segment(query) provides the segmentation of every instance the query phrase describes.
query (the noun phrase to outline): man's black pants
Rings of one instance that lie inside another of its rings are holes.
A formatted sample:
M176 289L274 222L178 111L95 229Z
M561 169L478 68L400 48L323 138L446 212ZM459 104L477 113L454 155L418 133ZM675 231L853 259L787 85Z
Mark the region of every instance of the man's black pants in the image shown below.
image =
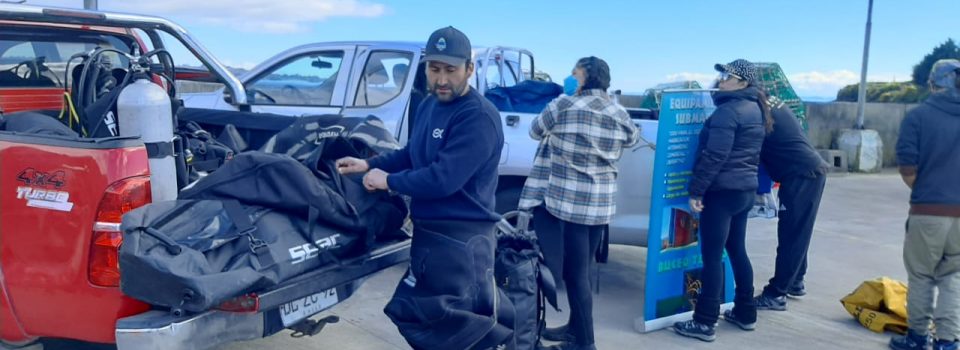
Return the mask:
M765 295L772 297L778 297L786 295L789 288L795 284L803 281L807 268L807 254L826 179L825 171L817 170L804 174L798 175L782 181L779 192L780 206L778 228L778 245L776 259L775 273L763 291Z
M514 312L510 299L496 286L494 278L495 223L448 220L415 220L411 251L410 266L384 310L413 349L485 349L506 343L509 350L513 346Z

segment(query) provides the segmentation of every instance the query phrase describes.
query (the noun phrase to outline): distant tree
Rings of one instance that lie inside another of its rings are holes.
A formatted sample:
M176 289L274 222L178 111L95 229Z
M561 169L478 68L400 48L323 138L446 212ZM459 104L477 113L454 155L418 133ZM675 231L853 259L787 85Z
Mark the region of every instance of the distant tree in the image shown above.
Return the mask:
M927 95L925 90L921 89L916 85L911 82L904 82L900 83L892 82L867 82L866 101L869 102L904 103L916 103L922 101ZM837 93L837 101L852 102L856 102L859 90L859 84L852 84L844 87Z
M943 59L960 59L960 49L952 38L948 38L947 41L934 48L931 53L927 54L913 69L912 79L913 83L925 89L927 85L928 77L933 64L938 60Z

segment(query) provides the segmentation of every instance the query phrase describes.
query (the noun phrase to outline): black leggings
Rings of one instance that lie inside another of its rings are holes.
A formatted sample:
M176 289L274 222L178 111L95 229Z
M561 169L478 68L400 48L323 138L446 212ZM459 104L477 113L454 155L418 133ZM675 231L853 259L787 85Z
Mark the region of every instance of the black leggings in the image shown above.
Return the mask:
M724 289L724 268L722 260L725 247L730 260L735 281L734 312L738 320L748 323L756 321L756 307L753 297L753 270L745 248L746 228L748 214L754 203L755 191L737 191L722 190L707 192L703 200L704 209L700 216L700 247L703 259L702 284L693 319L703 324L712 325L717 322Z
M595 344L592 311L592 300L590 276L589 269L592 265L594 255L598 248L602 237L603 225L590 226L564 221L551 214L541 205L534 210L534 224L540 245L548 265L555 276L562 276L567 292L570 308L570 315L568 323L568 330L576 339L576 343L580 345L591 345Z

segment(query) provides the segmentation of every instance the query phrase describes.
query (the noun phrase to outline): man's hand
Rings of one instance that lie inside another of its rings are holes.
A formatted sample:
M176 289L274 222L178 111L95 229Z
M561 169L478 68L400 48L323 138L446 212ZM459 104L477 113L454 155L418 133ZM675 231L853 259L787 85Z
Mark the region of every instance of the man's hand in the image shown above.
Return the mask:
M910 189L914 189L913 188L916 178L916 174L912 174L914 175L901 175L904 182Z
M336 167L340 174L345 174L360 173L365 172L369 170L369 166L366 160L356 158L352 157L344 157L336 161Z
M701 198L695 198L691 197L689 200L689 205L691 209L694 213L699 213L703 211L704 207L703 203Z
M364 186L368 191L383 190L389 190L387 181L387 177L389 174L382 170L378 169L372 169L364 176L363 181Z

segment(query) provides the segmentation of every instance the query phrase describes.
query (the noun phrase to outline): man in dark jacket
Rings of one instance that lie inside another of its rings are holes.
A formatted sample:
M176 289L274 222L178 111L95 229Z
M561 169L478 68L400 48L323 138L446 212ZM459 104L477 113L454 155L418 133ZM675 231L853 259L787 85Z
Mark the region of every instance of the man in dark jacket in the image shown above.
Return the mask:
M486 348L502 344L512 333L512 323L505 326L499 310L510 303L499 291L494 282L495 223L501 218L494 210L499 161L504 139L499 114L495 107L468 84L474 73L470 41L463 33L452 27L436 30L427 41L425 60L427 68L426 75L431 93L419 106L408 144L402 149L367 160L347 158L338 161L338 168L344 173L366 172L364 183L368 190L392 190L411 197L411 215L414 225L410 267L384 310L411 346L417 349L451 349Z
M786 311L786 296L801 298L805 293L803 282L807 266L807 253L813 231L814 225L825 183L828 166L818 154L805 136L800 124L788 106L772 95L768 99L774 121L773 131L766 136L761 153L761 161L773 180L781 183L778 195L780 201L778 231L778 244L774 276L756 299L758 309Z
M902 122L896 149L898 162L903 180L911 189L911 204L903 253L904 262L908 275L908 317L909 331L907 335L893 338L889 346L896 350L925 349L931 340L929 334L931 320L935 326L937 339L933 346L934 350L957 350L960 336L960 182L956 179L960 171L960 60L938 60L933 66L929 78L931 96L922 104L911 111Z

